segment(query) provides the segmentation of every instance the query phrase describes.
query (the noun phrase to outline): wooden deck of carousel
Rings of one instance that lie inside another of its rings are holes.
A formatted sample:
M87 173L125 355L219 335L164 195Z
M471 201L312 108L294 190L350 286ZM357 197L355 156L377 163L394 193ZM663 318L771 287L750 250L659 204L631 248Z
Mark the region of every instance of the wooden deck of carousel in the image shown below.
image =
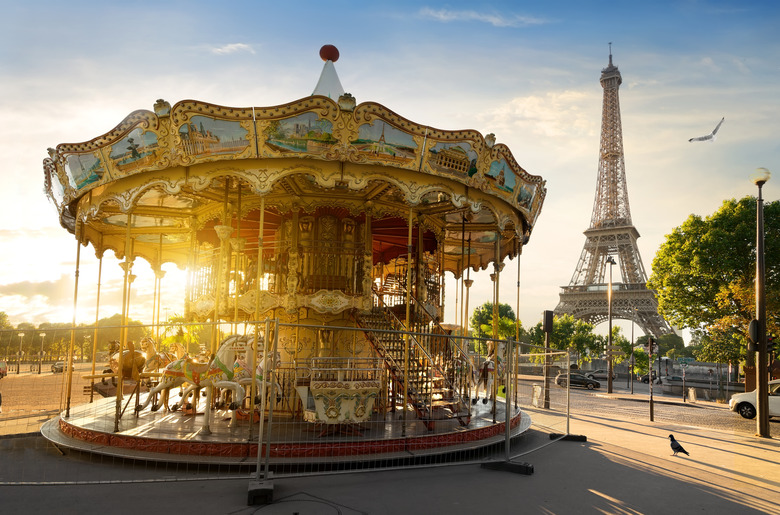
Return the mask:
M251 437L249 421L233 416L231 411L212 410L208 431L204 430L204 415L202 411L194 415L177 412L143 410L137 415L129 408L119 420L117 431L115 425L116 401L112 397L72 408L68 417L63 413L46 423L41 430L43 436L56 445L85 452L139 460L207 464L250 465L257 462L259 422L254 423ZM315 460L320 463L358 462L446 455L471 451L497 444L505 439L506 404L500 398L493 416L490 403L473 405L470 423L465 428L455 419L437 420L431 431L409 411L404 424L402 412L375 413L368 421L360 424L331 426L304 421L285 413L275 414L264 422L262 457L273 464L301 464ZM528 414L515 407L511 413L511 436L516 436L526 431L532 423Z

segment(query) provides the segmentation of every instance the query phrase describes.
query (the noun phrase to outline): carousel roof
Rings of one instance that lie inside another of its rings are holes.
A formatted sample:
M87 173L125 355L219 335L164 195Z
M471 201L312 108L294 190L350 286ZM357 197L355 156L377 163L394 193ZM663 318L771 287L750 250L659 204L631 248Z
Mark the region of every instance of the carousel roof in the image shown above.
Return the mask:
M528 240L546 195L545 180L522 169L506 146L473 130L442 130L413 122L374 102L357 104L352 96L344 93L334 65L339 51L327 44L320 52L325 64L312 96L274 107L225 107L189 99L172 105L159 99L152 110L134 111L110 132L83 143L57 145L44 161L45 189L60 213L61 224L84 244L92 243L99 255L110 248L121 258L128 233L133 239L133 254L144 258L157 268L166 261L186 267L191 236L233 219L247 238L257 238L261 210L265 213L264 241L272 241L274 222L284 210L298 209L302 212L339 208L357 219L371 213L376 255L389 259L406 252L407 220L412 210L425 249L438 242L444 253L445 268L459 276L466 268L483 269L492 262L516 255Z

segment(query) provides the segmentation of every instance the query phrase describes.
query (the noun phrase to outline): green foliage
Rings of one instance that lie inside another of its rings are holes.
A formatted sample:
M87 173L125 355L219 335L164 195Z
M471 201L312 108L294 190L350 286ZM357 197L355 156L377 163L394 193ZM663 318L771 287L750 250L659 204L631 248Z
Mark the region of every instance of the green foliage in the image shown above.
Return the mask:
M550 336L550 348L560 350L568 350L577 354L577 363L581 364L591 360L591 356L599 354L604 345L601 337L593 333L593 325L577 319L567 313L561 317L553 317L553 330ZM527 331L531 343L538 346L544 346L544 338L543 323L541 322ZM612 329L620 331L618 326Z
M746 357L747 351L743 339L743 334L739 331L733 331L730 335L722 332L709 333L704 331L694 331L692 333L695 345L690 348L697 361L717 363L726 363L737 364Z
M681 226L674 229L659 249L652 263L653 273L648 282L648 287L657 291L660 313L675 325L703 331L710 336L705 345L726 345L729 349L705 351L710 356L736 356L732 344L745 347L747 327L755 312L754 286L755 274L756 202L754 197L746 197L738 201L734 199L725 201L719 210L707 218L692 214ZM767 309L769 332L778 332L780 297L780 202L769 202L764 205Z
M163 350L171 350L172 345L175 343L181 344L189 354L197 354L202 341L206 342L210 341L210 335L205 335L206 331L204 326L200 324L187 324L184 315L173 314L167 321L160 336L161 342L160 348Z
M81 324L72 331L72 323L42 323L36 328L34 324L22 322L14 329L9 329L3 332L3 337L0 341L0 351L14 355L19 349L19 340L18 333L25 333L21 340L23 353L27 357L40 355L42 344L44 353L58 359L65 359L70 347L73 332L74 356L80 360L92 360L92 339L95 333L93 324ZM111 317L98 320L97 352L104 352L108 350L109 341L121 339L121 314L116 314ZM128 340L136 342L150 333L139 321L129 321ZM45 333L42 343L40 333Z
M472 333L475 337L484 338L492 337L493 302L486 302L474 310L470 319L470 326ZM508 304L499 303L498 308L499 320L506 318L514 322L516 319L514 312ZM488 326L488 330L483 329L484 326ZM511 332L512 336L514 336L514 332Z

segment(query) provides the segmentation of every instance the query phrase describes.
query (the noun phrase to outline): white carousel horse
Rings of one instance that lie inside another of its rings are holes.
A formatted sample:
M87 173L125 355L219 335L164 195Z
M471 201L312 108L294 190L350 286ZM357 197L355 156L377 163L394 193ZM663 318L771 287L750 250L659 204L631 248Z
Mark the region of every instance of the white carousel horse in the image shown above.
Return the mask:
M481 402L486 405L492 392L493 380L497 372L500 382L503 372L503 361L506 343L500 340L494 347L493 351L479 368L474 371L477 376L474 378L475 396L472 400L472 404L476 404L480 396L480 389L484 388L485 392L485 397Z
M265 362L259 362L256 368L254 378L247 377L238 381L242 386L247 386L254 380L257 390L257 395L255 399L255 404L260 404L262 400L260 397L262 388L263 381L266 385L266 392L269 397L275 392L277 401L281 400L282 389L275 375L273 385L266 376L265 370L270 368L271 362L271 356L267 354ZM275 364L274 368L279 368L281 365L281 356L279 352L275 352Z
M171 363L164 370L160 383L150 391L144 403L137 407L136 412L144 409L158 393L164 392L164 402L167 408L167 399L169 390L188 382L191 386L188 390L194 390L209 386L218 386L225 381L232 382L235 371L234 366L238 352L242 352L248 347L251 336L231 335L221 343L216 353L208 363L198 363L191 360L186 356ZM151 410L156 411L160 406L155 404Z
M275 378L273 386L266 377L265 370L270 365L271 357L270 355L266 357L266 364L260 363L256 366L254 379L245 360L237 359L234 365L234 376L232 381L224 381L216 386L223 388L224 396L218 402L217 407L224 407L227 403L227 392L232 392L233 403L230 404L230 409L235 409L234 405L238 407L242 404L250 385L254 380L257 390L257 394L255 398L255 403L260 405L261 401L260 394L263 382L267 385L266 391L268 396L275 391L277 402L281 399L281 386ZM276 352L276 356L275 363L278 368L281 364L281 356L279 352Z

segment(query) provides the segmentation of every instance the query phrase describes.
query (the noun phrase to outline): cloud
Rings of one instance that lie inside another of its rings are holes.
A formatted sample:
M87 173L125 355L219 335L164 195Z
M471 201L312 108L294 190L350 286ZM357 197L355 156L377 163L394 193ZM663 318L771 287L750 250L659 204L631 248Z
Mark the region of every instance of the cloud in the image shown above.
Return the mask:
M523 27L535 25L541 25L549 22L545 19L528 16L518 15L510 15L506 16L493 13L486 13L469 10L458 11L443 9L434 9L426 7L419 11L420 16L445 23L463 21L476 21L490 24L496 27Z
M486 122L492 128L509 132L520 129L545 137L571 137L591 134L597 128L599 100L597 95L591 92L569 91L561 91L515 98L488 113Z
M73 297L73 278L67 275L63 274L57 280L51 281L42 281L38 282L26 281L18 282L10 284L0 285L0 294L4 297L12 297L23 298L30 298L38 296L47 298L54 303L64 302Z
M239 52L247 52L251 54L255 54L254 49L250 45L242 43L231 43L223 46L211 48L211 53L219 55L224 55L231 54Z

